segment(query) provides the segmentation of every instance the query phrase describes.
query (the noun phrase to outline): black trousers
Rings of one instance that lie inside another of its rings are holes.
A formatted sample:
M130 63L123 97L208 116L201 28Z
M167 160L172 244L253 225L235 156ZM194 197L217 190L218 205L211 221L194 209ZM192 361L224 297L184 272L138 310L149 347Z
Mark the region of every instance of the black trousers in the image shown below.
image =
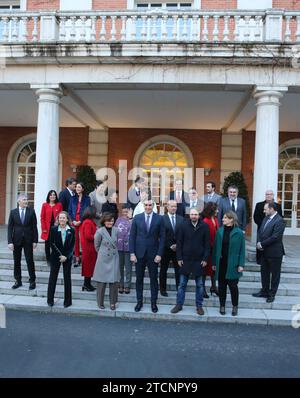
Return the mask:
M64 305L71 305L72 303L72 298L71 275L71 268L72 264L69 260L63 264L64 289ZM53 303L54 299L54 296L56 288L57 280L60 268L61 263L57 262L59 263L51 263L51 266L48 286L48 290L47 299L48 303Z
M275 296L277 292L280 281L282 258L283 257L269 258L265 258L263 254L260 259L261 269L261 277L263 294L264 293L271 296Z
M156 305L158 294L158 264L154 263L153 259L149 259L147 255L142 258L138 259L136 266L136 292L137 302L143 303L143 295L144 277L146 266L148 267L149 277L150 277L151 299L151 303Z
M36 279L35 268L33 257L33 245L34 244L30 243L23 242L22 245L16 246L18 245L14 245L13 258L14 256L14 277L17 282L21 282L22 280L21 269L21 263L22 249L24 249L25 259L26 259L27 267L29 275L29 281L30 283L35 282Z
M227 293L227 286L229 286L229 288L231 296L231 301L233 306L238 306L239 299L239 295L238 284L239 280L237 279L232 280L226 279L227 265L227 260L223 259L221 259L219 271L218 284L219 294L219 298L220 306L225 306Z
M159 276L160 287L160 291L164 292L165 291L167 290L167 273L169 266L169 265L171 261L174 268L175 274L176 288L178 291L180 277L179 272L179 267L177 261L176 252L175 252L170 249L165 249L164 253L162 257Z
M51 246L50 241L50 237L49 235L49 239L45 241L45 249L46 261L50 261L51 249L50 251Z

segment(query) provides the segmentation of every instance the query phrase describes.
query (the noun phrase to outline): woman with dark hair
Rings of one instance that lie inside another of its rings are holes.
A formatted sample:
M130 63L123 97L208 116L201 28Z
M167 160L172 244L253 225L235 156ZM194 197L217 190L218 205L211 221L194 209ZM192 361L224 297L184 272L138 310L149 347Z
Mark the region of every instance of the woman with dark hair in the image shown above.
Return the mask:
M46 202L42 205L40 217L41 221L41 237L45 242L45 252L47 264L50 265L50 232L51 228L55 223L57 219L58 214L63 210L62 204L58 202L58 198L57 194L55 190L50 190L47 195Z
M79 182L76 185L76 194L71 198L69 206L69 214L72 221L72 224L75 228L75 249L74 254L76 258L76 262L74 267L78 267L81 261L80 256L80 224L81 226L84 211L90 204L90 197L84 194L85 188L83 183Z
M210 290L211 296L214 292L218 297L218 290L216 286L216 282L214 276L214 272L212 269L212 253L216 234L219 227L217 216L218 211L217 204L212 202L208 202L205 207L202 213L202 217L204 222L208 224L210 232L210 246L211 250L207 265L204 269L204 273L202 278L203 280L204 298L209 298L205 288L206 275L211 278L211 285Z
M97 256L94 245L94 238L97 228L94 220L96 216L96 210L93 206L88 206L85 210L83 215L82 222L80 229L80 237L82 252L82 275L84 278L84 283L82 287L82 291L86 290L90 292L97 289L91 285L91 279L93 275Z
M220 310L220 314L225 316L225 307L227 291L227 285L229 286L232 304L232 316L236 316L238 313L238 304L239 296L238 283L240 276L241 278L245 262L245 240L243 231L239 227L239 222L236 213L232 211L228 211L224 215L222 220L223 226L218 229L215 240L213 251L213 257L212 262L214 271L216 271L215 278L218 279Z
M63 265L64 289L64 307L68 307L72 305L71 269L73 253L75 241L75 235L74 230L70 225L69 217L67 212L61 211L58 215L58 225L51 228L50 239L51 248L52 250L50 260L51 267L48 286L47 299L48 304L51 308L54 304L54 297L60 266Z
M113 214L104 213L101 219L101 223L102 227L97 230L94 239L95 248L98 253L94 273L93 280L97 282L97 302L100 309L104 309L104 300L106 285L108 282L109 288L110 306L111 310L115 310L118 297L118 287L120 280L119 253L118 255L117 237L118 229L113 226L114 222Z
M115 221L117 220L119 212L117 205L118 191L117 191L114 189L109 189L108 192L108 198L107 202L103 204L102 209L102 214L107 213L109 213L113 215Z

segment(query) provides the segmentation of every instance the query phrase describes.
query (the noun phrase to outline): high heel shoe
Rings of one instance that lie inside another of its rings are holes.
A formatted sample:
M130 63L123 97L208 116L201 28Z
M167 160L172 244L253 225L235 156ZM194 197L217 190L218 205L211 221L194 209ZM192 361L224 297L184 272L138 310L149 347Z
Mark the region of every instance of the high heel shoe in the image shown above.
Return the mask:
M92 292L96 290L96 288L91 285L92 286L87 286L83 285L82 287L82 291L85 291Z
M219 296L219 294L218 290L215 286L211 286L210 289L211 296L212 296L214 292L216 295L217 296Z

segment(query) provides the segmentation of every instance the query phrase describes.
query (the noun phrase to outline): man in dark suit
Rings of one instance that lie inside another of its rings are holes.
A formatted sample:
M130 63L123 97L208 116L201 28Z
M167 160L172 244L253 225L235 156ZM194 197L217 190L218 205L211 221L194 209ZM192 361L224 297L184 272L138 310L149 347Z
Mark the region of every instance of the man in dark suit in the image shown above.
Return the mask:
M254 297L264 297L269 304L274 301L280 281L282 258L284 254L284 248L282 240L285 228L285 223L282 217L278 213L276 204L272 202L264 204L264 211L266 216L264 219L258 232L257 241L257 249L260 254L257 261L261 266L261 277L262 289L257 293L253 294Z
M168 213L165 215L163 217L165 229L165 241L164 250L161 262L160 272L159 276L160 282L160 294L163 296L168 296L167 289L167 272L171 261L174 268L175 273L176 287L178 290L179 282L179 267L177 262L176 251L176 244L178 231L184 219L180 216L176 214L177 208L177 203L173 200L168 200L167 207Z
M140 201L141 199L141 190L145 188L145 183L144 178L143 178L139 176L138 175L134 181L134 186L131 187L128 192L127 202L131 209L134 211L135 208Z
M18 200L18 208L11 210L8 223L8 247L13 251L14 263L14 277L16 281L12 288L16 289L22 286L21 263L22 248L24 250L29 276L29 280L30 284L29 289L32 290L36 288L36 282L35 267L33 257L33 249L37 248L38 238L37 221L34 209L28 207L28 200L26 195L19 195Z
M265 194L265 200L262 202L258 202L255 207L254 216L253 214L254 221L257 225L258 230L259 230L263 220L264 220L265 216L264 210L264 206L266 203L270 203L272 202L276 205L278 214L282 217L282 209L280 204L275 202L274 199L274 192L271 190L267 190Z
M71 177L72 178L68 178L65 183L66 187L66 188L59 193L59 202L62 203L63 209L64 211L68 212L70 200L71 200L71 197L75 195L76 184L76 180L75 179Z
M228 186L228 198L221 198L219 205L218 220L220 225L222 225L222 221L224 214L228 211L234 211L238 218L240 228L245 231L247 223L246 203L244 199L238 196L238 188L235 186Z
M180 215L180 216L184 217L186 213L186 207L187 207L189 203L188 196L189 198L188 193L183 190L183 185L182 180L179 179L175 181L175 187L174 191L171 191L169 195L169 200L175 200L177 203L177 210L176 214Z
M193 188L190 188L188 193L189 197L189 202L186 207L186 216L189 220L189 216L191 209L195 209L201 214L204 208L204 201L198 197L198 193L195 187L191 187Z
M175 307L171 311L171 313L176 313L182 310L185 298L185 294L186 288L190 275L195 279L196 285L196 307L198 315L204 315L204 311L202 306L203 302L203 293L204 293L202 276L203 274L203 269L207 264L210 253L210 234L208 225L200 220L199 212L195 209L191 209L190 214L190 220L185 220L179 228L177 242L177 258L180 269L180 283L177 294L177 299Z
M153 200L147 200L144 202L145 212L137 215L133 219L130 233L129 242L130 257L131 261L135 263L136 267L136 286L137 304L135 308L135 312L139 312L143 306L143 285L145 269L147 265L150 278L151 292L151 304L152 312L156 313L158 310L157 306L158 288L158 282L157 278L158 274L158 264L160 263L164 248L165 232L163 217L153 212Z

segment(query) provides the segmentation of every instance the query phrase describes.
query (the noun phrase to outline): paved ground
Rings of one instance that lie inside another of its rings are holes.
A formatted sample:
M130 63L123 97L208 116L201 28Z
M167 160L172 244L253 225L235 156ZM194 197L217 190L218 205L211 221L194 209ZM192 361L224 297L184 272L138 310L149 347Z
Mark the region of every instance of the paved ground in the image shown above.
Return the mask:
M172 323L150 321L68 316L57 314L47 314L7 311L7 329L0 329L0 377L74 377L78 378L87 377L105 378L112 377L174 377L178 378L189 377L300 377L300 358L299 329L283 327L273 327L221 324Z

